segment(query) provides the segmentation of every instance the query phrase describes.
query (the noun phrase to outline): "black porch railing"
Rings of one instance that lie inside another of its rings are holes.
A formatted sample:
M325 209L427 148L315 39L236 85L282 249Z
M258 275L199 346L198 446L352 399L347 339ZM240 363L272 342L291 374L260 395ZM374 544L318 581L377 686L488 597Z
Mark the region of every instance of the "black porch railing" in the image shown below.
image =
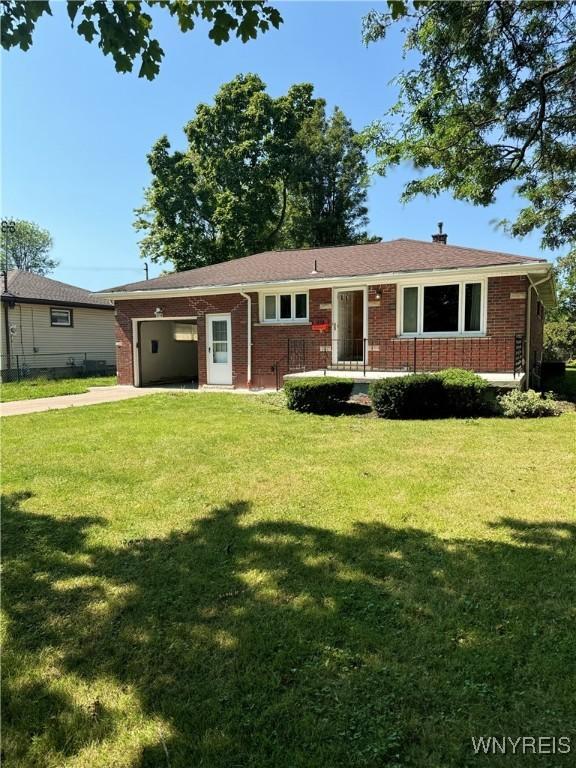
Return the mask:
M415 373L436 371L448 368L462 368L476 371L509 373L516 377L524 372L525 364L524 339L522 335L496 337L420 338L387 338L371 337L360 339L340 339L320 335L316 338L296 338L287 340L286 373L293 373L317 370L325 371L357 371L363 374L370 371Z

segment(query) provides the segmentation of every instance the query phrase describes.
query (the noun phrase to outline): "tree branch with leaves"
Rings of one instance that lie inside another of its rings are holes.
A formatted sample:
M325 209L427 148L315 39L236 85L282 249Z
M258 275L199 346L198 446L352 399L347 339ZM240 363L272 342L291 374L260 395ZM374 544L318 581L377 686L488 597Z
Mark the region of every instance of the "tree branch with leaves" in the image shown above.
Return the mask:
M390 0L387 11L373 11L364 19L364 40L369 43L384 39L392 25L403 24L405 35L405 53L417 62L397 76L400 98L383 120L372 125L366 132L367 143L377 154L377 170L384 175L391 166L410 161L419 174L405 185L403 200L408 200L419 194L435 195L448 190L457 198L479 205L494 204L498 190L510 182L525 203L515 220L501 222L514 237L541 230L543 247L558 248L576 243L576 2L545 2L494 0L487 2L406 2Z
M279 11L261 0L211 0L207 2L196 0L67 0L66 7L72 28L89 43L95 41L105 56L111 54L118 72L131 72L136 61L140 62L138 76L152 80L159 72L164 53L159 41L153 35L153 18L146 10L159 9L175 17L181 32L192 31L200 19L209 24L209 37L217 45L229 41L232 34L246 43L272 27L278 28L283 21ZM1 0L0 7L2 15L1 42L6 51L15 46L27 51L32 45L38 20L44 15L52 16L51 3L47 0Z

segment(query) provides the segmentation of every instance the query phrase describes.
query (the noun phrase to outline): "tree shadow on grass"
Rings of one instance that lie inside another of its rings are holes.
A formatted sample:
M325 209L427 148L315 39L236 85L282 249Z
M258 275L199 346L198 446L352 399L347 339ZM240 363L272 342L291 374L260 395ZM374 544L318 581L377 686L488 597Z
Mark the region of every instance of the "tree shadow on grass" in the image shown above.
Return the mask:
M252 767L269 766L453 766L458 768L479 763L470 746L473 734L563 735L573 726L575 564L576 526L564 523L542 525L503 518L498 525L512 536L512 541L442 540L423 530L392 528L381 523L359 524L348 534L286 521L257 522L251 518L249 504L239 499L165 538L126 541L119 549L89 545L88 529L105 524L98 518L55 518L21 508L21 496L4 499L4 607L8 617L11 650L5 660L4 717L7 765L61 765L88 746L100 745L100 765ZM143 720L163 723L130 762L115 763L110 742L128 726L111 701L99 700L96 714L55 685L68 677L95 691L105 679L134 694ZM491 757L490 765L530 765L532 757ZM54 657L58 670L53 680L46 671L45 656ZM37 664L35 675L25 675L25 664Z

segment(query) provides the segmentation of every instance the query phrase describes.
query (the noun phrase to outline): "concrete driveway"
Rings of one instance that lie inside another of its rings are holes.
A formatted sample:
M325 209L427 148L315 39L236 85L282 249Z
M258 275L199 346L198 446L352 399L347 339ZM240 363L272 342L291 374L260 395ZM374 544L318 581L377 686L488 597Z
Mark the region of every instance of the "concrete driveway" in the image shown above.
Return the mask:
M163 388L137 388L130 386L117 385L108 387L92 387L85 393L15 401L0 403L0 416L18 415L80 406L119 401L157 393L165 393L169 391L175 391L182 392L187 390L178 390Z

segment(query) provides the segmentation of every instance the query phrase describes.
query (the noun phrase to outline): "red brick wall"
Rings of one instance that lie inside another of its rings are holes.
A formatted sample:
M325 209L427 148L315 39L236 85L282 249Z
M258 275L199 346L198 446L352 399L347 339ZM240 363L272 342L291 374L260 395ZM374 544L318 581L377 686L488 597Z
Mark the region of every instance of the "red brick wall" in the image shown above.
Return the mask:
M119 383L133 384L132 356L132 318L153 317L156 306L162 306L165 317L198 316L199 384L206 384L205 314L230 311L232 322L232 361L234 386L270 387L276 384L275 364L278 363L278 383L287 371L288 339L305 340L306 368L323 367L331 362L331 331L322 334L312 331L311 323L287 325L259 324L258 294L252 292L252 380L248 383L247 360L247 300L239 294L214 296L118 301L116 310L117 322L116 333ZM482 371L511 372L514 364L514 335L525 334L527 277L489 278L487 302L487 337L481 338L419 340L417 346L417 367L431 370L448 367L463 367ZM396 338L396 284L370 286L368 293L368 332L369 342L368 363L384 370L412 369L414 361L414 340ZM332 291L329 287L309 291L309 316L311 321L332 323ZM541 319L533 317L533 348L541 349L542 341ZM517 294L520 298L511 298L511 294Z
M331 353L328 349L324 352L321 348L331 348L331 329L321 334L312 330L311 323L327 322L332 328L332 289L322 288L309 291L309 314L310 322L303 324L285 325L268 323L259 325L258 302L255 294L253 305L253 315L254 325L252 330L253 352L252 367L253 371L252 382L254 387L274 387L276 383L275 363L278 363L279 383L282 384L282 376L287 373L288 339L303 339L309 342L307 350L312 346L314 358L306 361L307 365L318 367L331 361Z
M231 313L233 386L247 387L247 300L239 294L230 295L132 300L119 301L116 305L116 321L117 358L118 378L120 384L130 384L134 383L133 366L133 358L132 319L154 317L154 310L160 305L165 317L176 317L197 316L198 334L199 384L206 384L206 338L205 315L213 313Z
M507 336L526 333L526 308L528 281L525 276L489 278L488 283L487 318L487 335L495 337ZM511 298L511 294L523 294L522 298Z

